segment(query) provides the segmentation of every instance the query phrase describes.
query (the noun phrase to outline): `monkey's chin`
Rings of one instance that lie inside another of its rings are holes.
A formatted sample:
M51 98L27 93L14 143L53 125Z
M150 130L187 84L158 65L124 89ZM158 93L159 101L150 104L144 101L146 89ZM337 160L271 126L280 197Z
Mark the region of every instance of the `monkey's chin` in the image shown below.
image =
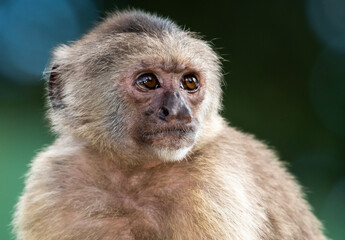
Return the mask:
M188 154L192 148L192 146L188 146L190 147L183 147L178 149L164 148L155 148L153 149L155 153L160 160L168 162L179 161L183 160Z

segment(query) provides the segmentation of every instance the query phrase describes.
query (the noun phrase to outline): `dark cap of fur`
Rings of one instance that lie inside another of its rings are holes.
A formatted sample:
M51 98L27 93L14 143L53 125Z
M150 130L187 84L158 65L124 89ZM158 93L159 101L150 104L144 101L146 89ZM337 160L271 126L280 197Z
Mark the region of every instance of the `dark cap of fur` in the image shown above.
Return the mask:
M98 27L96 31L103 33L127 33L150 34L160 35L163 32L172 32L182 30L174 23L166 18L159 17L156 15L151 14L141 11L135 10L127 11L117 12L110 15L107 20Z

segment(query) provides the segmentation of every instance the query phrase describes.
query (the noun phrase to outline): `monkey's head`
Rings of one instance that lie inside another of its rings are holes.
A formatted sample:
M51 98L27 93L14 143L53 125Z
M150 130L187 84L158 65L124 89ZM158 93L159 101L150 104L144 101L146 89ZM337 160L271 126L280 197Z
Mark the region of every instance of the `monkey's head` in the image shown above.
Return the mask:
M183 30L169 20L138 11L128 11L113 14L80 40L68 46L63 45L56 50L50 67L48 89L50 109L49 116L56 131L63 135L72 135L86 140L101 151L111 151L124 158L137 160L150 158L168 161L181 160L189 153L195 144L213 131L209 126L217 126L214 122L217 118L221 103L220 72L219 59L207 43L188 31Z

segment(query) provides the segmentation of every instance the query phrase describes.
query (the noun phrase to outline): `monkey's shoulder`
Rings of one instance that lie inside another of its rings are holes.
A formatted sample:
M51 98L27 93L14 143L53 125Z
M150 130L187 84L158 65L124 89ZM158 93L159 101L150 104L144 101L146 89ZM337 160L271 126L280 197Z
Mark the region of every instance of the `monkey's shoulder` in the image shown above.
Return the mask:
M279 161L277 155L274 150L262 141L258 140L255 136L251 134L245 133L233 127L227 125L223 125L222 127L214 137L200 147L200 155L204 155L206 159L213 159L209 161L214 161L223 163L224 162L228 164L237 163L235 164L243 163L244 165L248 165L259 163L265 165L277 165L278 169L282 167L281 161Z
M224 186L228 186L227 192L237 196L236 200L240 199L241 209L248 209L254 217L256 221L260 220L260 216L256 214L261 212L264 216L262 225L268 225L272 235L279 236L278 239L296 239L296 236L306 235L306 239L313 239L311 234L318 234L316 239L324 239L317 229L320 228L320 223L311 213L309 204L305 201L303 193L294 176L290 174L285 164L277 156L275 152L265 143L256 139L253 135L247 134L230 127L225 127L210 149L208 160L219 164L220 167L214 167L223 177L216 180L224 179ZM233 201L228 203L230 207Z

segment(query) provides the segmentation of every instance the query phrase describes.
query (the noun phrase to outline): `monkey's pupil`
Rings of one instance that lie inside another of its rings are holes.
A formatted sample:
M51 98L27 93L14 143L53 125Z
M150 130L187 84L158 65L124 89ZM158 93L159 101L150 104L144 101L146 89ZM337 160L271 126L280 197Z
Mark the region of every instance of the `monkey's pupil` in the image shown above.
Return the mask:
M190 89L194 89L195 88L195 84L192 78L189 78L187 84L188 88Z
M153 81L151 77L147 77L146 81L145 82L146 85L150 87L152 87L153 83Z
M148 76L145 82L145 85L149 88L155 88L156 87L156 83L155 79L151 79L153 78L149 76L149 78Z

